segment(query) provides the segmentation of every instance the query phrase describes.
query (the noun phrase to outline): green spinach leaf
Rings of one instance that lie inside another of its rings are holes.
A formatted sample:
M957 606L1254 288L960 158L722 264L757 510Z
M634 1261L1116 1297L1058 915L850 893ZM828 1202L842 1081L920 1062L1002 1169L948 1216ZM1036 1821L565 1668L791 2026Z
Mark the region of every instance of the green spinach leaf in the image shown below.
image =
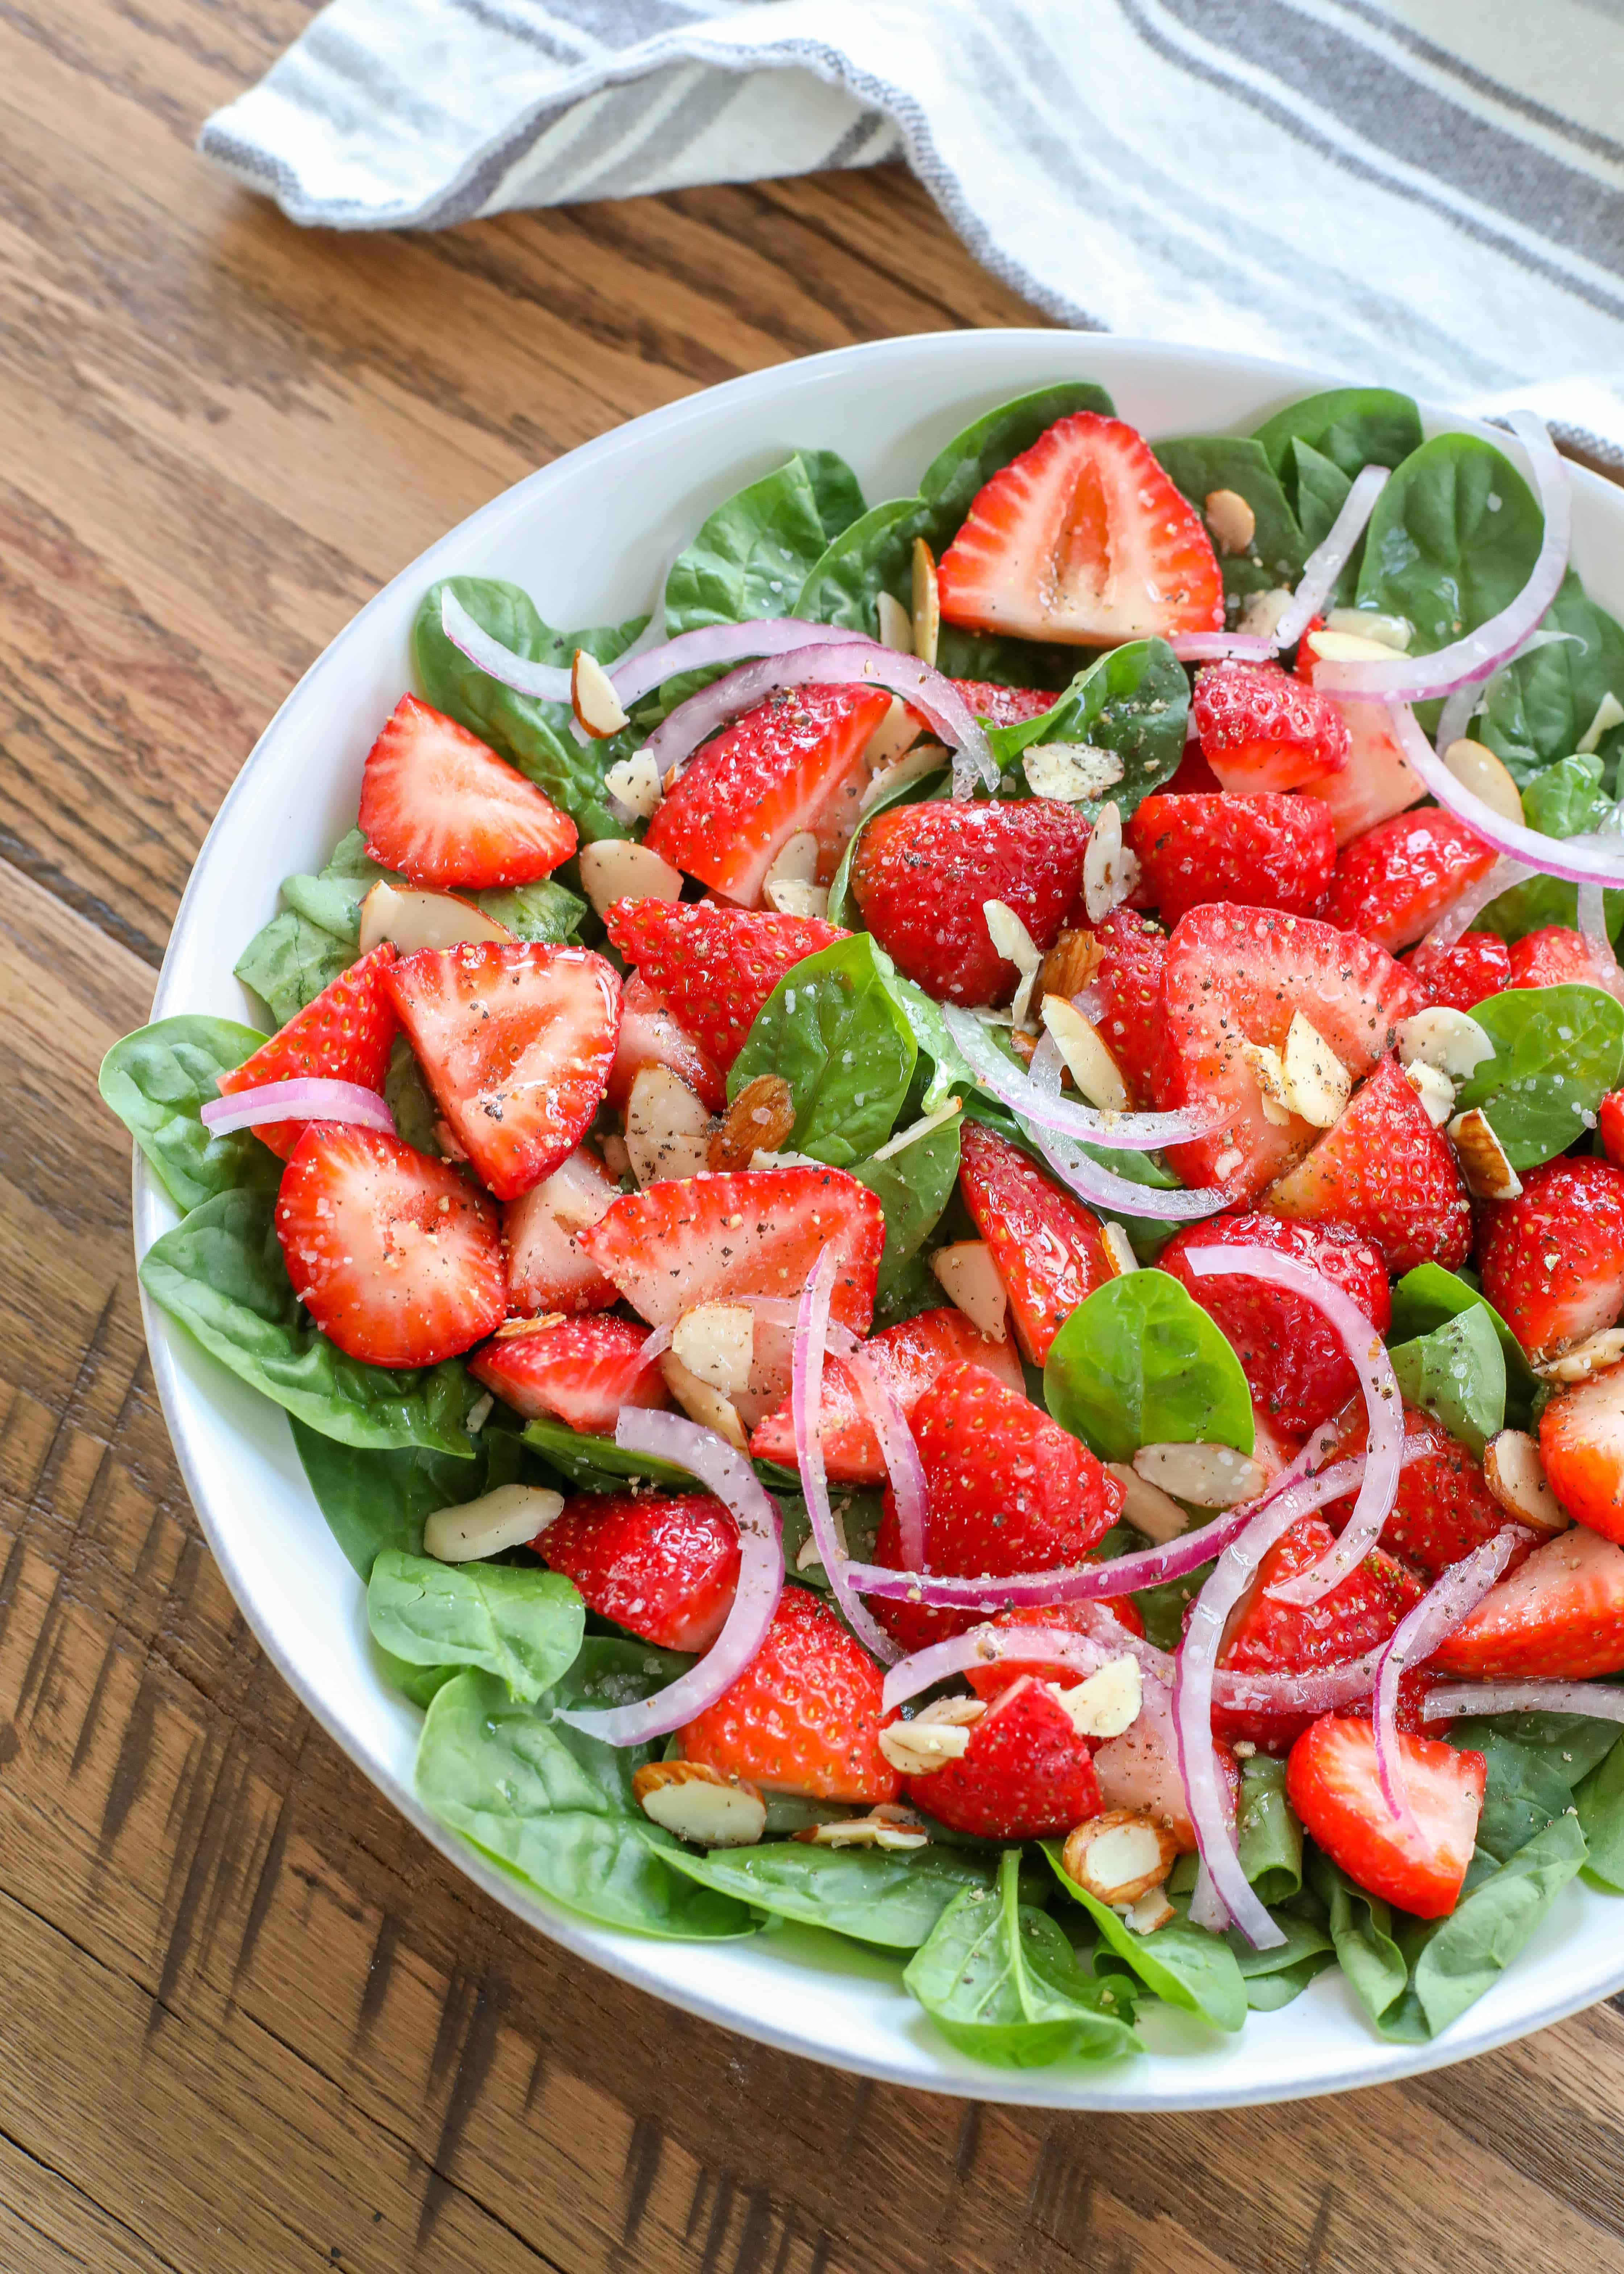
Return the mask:
M913 1080L918 1044L891 990L894 968L869 935L861 932L823 948L786 971L758 1014L727 1077L730 1099L762 1074L776 1073L788 1082L797 1116L786 1146L837 1167L846 1168L874 1150L890 1133Z
M1294 443L1304 444L1333 464L1350 483L1365 465L1372 463L1395 468L1423 444L1418 409L1409 396L1380 388L1343 388L1319 393L1287 406L1257 428L1255 437L1289 493Z
M1505 1425L1507 1367L1487 1304L1470 1305L1433 1331L1392 1347L1389 1353L1405 1403L1432 1413L1448 1433L1482 1459L1489 1438Z
M791 1840L736 1849L717 1849L704 1855L680 1849L668 1858L675 1867L715 1891L768 1912L883 1947L914 1951L926 1941L948 1906L969 1887L986 1889L993 1877L989 1860L935 1844L912 1854L853 1848L836 1849Z
M1624 1737L1617 1739L1575 1789L1575 1801L1588 1850L1587 1879L1614 1892L1624 1893ZM1606 1724L1611 1732L1617 1725Z
M1304 545L1310 551L1324 541L1352 487L1350 479L1335 463L1299 438L1293 440L1282 483L1300 523ZM1333 605L1341 604L1357 591L1357 569L1363 549L1363 532L1341 572L1330 599Z
M1237 1819L1237 1847L1242 1871L1261 1901L1273 1907L1297 1896L1302 1890L1304 1840L1302 1826L1286 1795L1286 1762L1259 1752L1244 1762L1242 1790Z
M380 1554L393 1548L414 1556L421 1552L425 1522L438 1510L466 1502L504 1483L519 1480L525 1456L515 1433L488 1427L474 1439L472 1458L418 1445L381 1450L343 1442L290 1416L294 1442L312 1494L340 1548L365 1582Z
M1308 549L1297 518L1275 469L1259 440L1222 434L1177 439L1154 444L1154 455L1170 478L1199 514L1205 516L1205 500L1215 491L1229 490L1244 498L1253 511L1255 524L1252 544L1244 554L1218 553L1227 598L1232 599L1259 591L1294 585L1300 576Z
M875 1309L876 1321L890 1323L908 1314L898 1308L914 1284L914 1269L921 1251L952 1196L959 1178L961 1122L958 1118L937 1127L884 1160L868 1159L854 1163L851 1173L879 1198L885 1216L885 1243L878 1276ZM932 1277L930 1284L939 1299L942 1291Z
M1071 742L1109 751L1121 762L1122 776L1101 797L1080 802L1074 809L1092 823L1108 801L1115 802L1124 822L1144 797L1169 780L1182 760L1185 746L1189 685L1184 671L1164 640L1154 638L1132 642L1108 652L1081 669L1049 712L1014 726L990 729L989 740L996 759L1006 772L1019 766L1021 755L1031 745Z
M1324 1854L1312 1849L1310 1868L1315 1889L1327 1907L1328 1929L1339 1963L1370 2019L1378 2028L1404 1997L1409 1979L1409 1966L1393 1934L1393 1914L1387 1903L1364 1892Z
M485 912L523 941L558 945L575 939L590 910L586 900L550 877L521 886L482 892L474 896Z
M1602 794L1603 761L1590 753L1568 756L1523 779L1522 800L1527 824L1556 840L1598 828L1613 811L1610 801ZM1510 944L1549 924L1577 927L1576 887L1570 882L1544 874L1532 877L1491 901L1477 920L1475 928L1493 931ZM1624 920L1624 892L1605 892L1604 915L1610 935L1616 937Z
M451 1564L389 1548L378 1556L371 1572L367 1600L369 1625L376 1643L393 1656L421 1667L470 1666L500 1677L515 1699L534 1702L575 1663L584 1632L584 1603L573 1584L565 1576L536 1566L479 1562Z
M1384 489L1368 523L1357 605L1406 617L1413 626L1412 652L1432 652L1474 629L1511 600L1527 582L1543 538L1541 511L1522 477L1498 448L1471 435L1447 433L1423 444L1404 459Z
M1265 1950L1256 1950L1237 1929L1229 1929L1225 1936L1245 1984L1248 2006L1252 2011L1276 2011L1293 2001L1326 1967L1335 1962L1335 1948L1321 1910L1306 1896L1299 1901L1315 1910L1314 1916L1295 1909L1272 1909L1271 1916L1286 1938L1283 1943Z
M181 1015L159 1021L123 1036L104 1057L98 1077L101 1097L131 1132L171 1199L183 1213L222 1193L245 1187L273 1189L279 1184L283 1163L249 1129L216 1136L200 1122L200 1107L220 1096L216 1076L241 1065L267 1039L260 1032L233 1021L200 1015Z
M323 991L355 960L358 945L361 900L376 881L399 881L366 855L363 834L357 827L348 832L320 874L289 876L280 887L280 911L250 942L235 967L235 975L267 1004L280 1027Z
M1481 1752L1486 1764L1485 1796L1477 1835L1477 1850L1496 1863L1504 1863L1570 1805L1578 1785L1607 1757L1616 1736L1616 1725L1586 1717L1542 1713L1466 1719L1453 1725L1447 1741L1458 1750Z
M1064 1322L1050 1350L1044 1373L1044 1397L1051 1414L1104 1460L1126 1461L1143 1445L1171 1442L1221 1443L1249 1455L1254 1442L1254 1409L1238 1358L1219 1329L1177 1280L1154 1269L1114 1278L1086 1299Z
M715 623L736 623L787 614L808 576L834 539L864 511L856 478L836 453L796 453L780 468L748 486L715 509L671 568L665 590L665 625L668 637Z
M529 1420L523 1433L523 1442L568 1482L584 1490L620 1492L629 1480L690 1490L693 1480L688 1472L651 1455L636 1454L619 1447L614 1441L575 1431L566 1423L548 1415Z
M1562 1152L1595 1123L1601 1099L1618 1084L1624 1048L1624 1006L1598 988L1567 984L1545 988L1509 990L1477 1005L1473 1014L1495 1044L1496 1056L1478 1066L1459 1096L1461 1110L1483 1109L1515 1169L1532 1168Z
M901 804L924 802L945 793L949 777L945 769L892 787L880 794L864 813L846 847L831 883L827 921L847 930L861 928L862 918L851 892L850 875L853 855L863 829L880 814Z
M1512 1427L1526 1427L1538 1383L1520 1344L1505 1321L1477 1289L1436 1262L1417 1265L1395 1284L1389 1343L1396 1345L1429 1334L1476 1306L1485 1312L1500 1344L1506 1373L1506 1419Z
M1062 1848L1056 1842L1044 1841L1041 1847L1064 1889L1091 1917L1107 1950L1153 1993L1169 2004L1199 2014L1222 2030L1235 2031L1243 2026L1248 2007L1245 1984L1231 1949L1222 1937L1190 1925L1186 1917L1177 1917L1148 1935L1136 1933L1119 1916L1072 1879L1064 1870Z
M1489 684L1484 714L1474 732L1501 757L1522 787L1539 778L1539 770L1571 756L1587 734L1607 692L1624 702L1624 628L1587 597L1577 573L1570 568L1542 627L1570 635L1568 639L1537 649L1495 675ZM1624 728L1616 727L1605 732L1599 745L1598 780L1612 772L1624 743Z
M1413 1969L1411 1999L1419 2011L1420 2034L1436 2036L1482 1997L1518 1955L1558 1894L1584 1864L1586 1842L1576 1815L1558 1816L1466 1894L1452 1915L1408 1938ZM1409 1999L1391 2032L1406 2035L1414 2025Z

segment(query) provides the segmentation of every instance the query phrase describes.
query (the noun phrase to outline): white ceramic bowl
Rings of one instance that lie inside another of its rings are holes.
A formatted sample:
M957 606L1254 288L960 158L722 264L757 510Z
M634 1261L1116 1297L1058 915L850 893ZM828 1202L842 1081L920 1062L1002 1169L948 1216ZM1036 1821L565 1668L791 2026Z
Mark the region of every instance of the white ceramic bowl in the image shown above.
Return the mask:
M1278 405L1328 383L1321 375L1229 356L1061 331L936 334L844 350L740 379L639 418L547 466L477 512L405 569L344 629L285 700L230 791L202 848L176 921L152 1015L200 1012L242 1018L245 999L231 968L247 937L273 912L282 876L317 868L355 817L364 755L410 679L409 629L429 582L454 572L508 577L530 590L546 621L565 627L620 620L652 604L661 565L718 502L801 445L837 448L854 466L870 501L912 491L931 455L974 417L1006 399L1060 378L1096 378L1111 390L1122 416L1151 435L1253 427ZM315 1717L428 1840L523 1923L658 1996L763 2042L885 2080L992 2100L1076 2108L1186 2108L1275 2100L1371 2083L1455 2061L1565 2016L1624 1985L1618 1912L1608 1897L1570 1885L1534 1940L1495 1988L1437 2043L1401 2048L1374 2037L1338 1972L1327 1973L1284 2011L1255 2016L1231 2039L1159 2007L1146 2017L1147 2055L1108 2067L1007 2072L974 2064L947 2045L900 1985L900 1965L859 1945L799 1928L740 1944L665 1943L593 1925L539 1896L528 1897L426 1813L411 1790L418 1715L380 1681L368 1658L363 1591L308 1491L283 1414L216 1364L154 1306L143 1305L157 1384L183 1472L215 1557L261 1645ZM1624 493L1575 469L1575 557L1593 595L1624 617ZM139 1154L134 1185L136 1246L143 1254L175 1215ZM1427 427L1470 424L1436 412Z

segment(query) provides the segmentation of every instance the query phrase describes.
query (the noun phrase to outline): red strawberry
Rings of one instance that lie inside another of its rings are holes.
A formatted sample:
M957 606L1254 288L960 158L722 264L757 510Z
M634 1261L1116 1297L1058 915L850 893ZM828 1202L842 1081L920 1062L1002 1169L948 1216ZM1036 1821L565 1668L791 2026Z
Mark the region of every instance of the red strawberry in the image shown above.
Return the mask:
M1435 807L1393 817L1345 844L1336 861L1325 911L1328 920L1395 951L1421 938L1469 886L1484 877L1498 858L1496 852L1452 814Z
M1400 1733L1399 1768L1412 1820L1394 1815L1383 1794L1377 1769L1373 1733L1365 1721L1327 1714L1316 1722L1293 1746L1287 1771L1287 1795L1306 1829L1329 1856L1365 1892L1418 1917L1440 1918L1454 1911L1471 1856L1487 1779L1485 1758L1476 1751L1458 1751L1440 1740Z
M576 1145L597 1112L614 1057L620 1012L619 976L604 959L584 949L530 944L469 943L450 950L421 950L388 968L385 982L442 1114L470 1163L498 1199L515 1200L558 1167Z
M1498 1534L1512 1520L1488 1493L1481 1464L1425 1411L1404 1407L1405 1436L1412 1455L1401 1471L1396 1499L1381 1533L1384 1547L1417 1565L1433 1577ZM1339 1418L1327 1464L1363 1454L1367 1443L1367 1412L1361 1397ZM1354 1495L1323 1509L1322 1519L1339 1535L1353 1512ZM1530 1550L1531 1540L1514 1550L1512 1568ZM1425 1449L1414 1454L1417 1442Z
M1041 690L1011 687L960 679L952 682L974 715L996 727L1018 725L1043 715L1059 701L1058 696Z
M1301 1518L1266 1553L1251 1589L1232 1613L1219 1655L1219 1667L1227 1672L1308 1672L1355 1658L1385 1642L1425 1590L1419 1574L1381 1546L1373 1549L1359 1567L1317 1602L1303 1607L1273 1599L1268 1589L1308 1569L1331 1549L1335 1535L1321 1517ZM1249 1739L1268 1753L1285 1752L1313 1717L1304 1713L1254 1711L1216 1707L1213 1716L1214 1733L1231 1742Z
M521 885L547 876L577 849L577 828L536 787L455 721L407 694L385 726L365 761L358 816L369 857L420 885L470 890Z
M1624 1165L1624 1090L1616 1090L1603 1098L1598 1111L1598 1133L1607 1157L1616 1164Z
M1551 1352L1615 1323L1624 1305L1624 1170L1608 1160L1560 1157L1522 1173L1522 1193L1514 1200L1484 1205L1478 1246L1484 1292L1530 1352Z
M1391 1320L1391 1298L1385 1262L1377 1249L1338 1224L1289 1224L1266 1214L1224 1216L1178 1231L1158 1261L1214 1320L1237 1352L1254 1396L1271 1419L1286 1433L1304 1437L1357 1393L1357 1378L1341 1341L1318 1308L1281 1289L1248 1276L1197 1277L1184 1261L1189 1248L1256 1244L1314 1269L1357 1303L1379 1335L1385 1335Z
M785 1588L769 1631L754 1660L728 1690L679 1733L684 1758L774 1789L863 1804L894 1802L900 1793L900 1780L879 1750L882 1677L878 1668L828 1607L802 1587Z
M658 1360L645 1361L641 1355L649 1331L640 1324L617 1317L593 1315L583 1317L553 1317L511 1324L470 1362L470 1371L500 1399L529 1419L552 1415L588 1435L613 1435L620 1412L626 1407L660 1407L670 1402Z
M1367 1073L1391 1045L1396 1024L1424 1005L1422 990L1382 949L1320 922L1220 902L1192 911L1179 921L1168 946L1164 986L1167 1047L1172 1070L1163 1103L1222 1107L1225 1118L1214 1134L1170 1149L1173 1163L1189 1185L1222 1184L1235 1206L1246 1206L1306 1151L1314 1138L1311 1126L1294 1116L1282 1126L1266 1120L1256 1074L1244 1054L1247 1043L1282 1049L1294 1013L1301 1012L1356 1080Z
M1034 798L1011 802L955 802L938 800L887 809L867 825L854 851L851 885L868 927L904 974L937 999L979 1005L1008 998L1016 984L1017 972L993 947L983 909L987 900L1001 900L1019 917L1040 950L1053 945L1079 885L1089 829L1073 812L1054 800Z
M320 1078L342 1081L382 1093L397 1022L392 1003L381 979L384 968L394 960L395 949L385 942L345 970L243 1064L217 1078L222 1096L292 1079ZM253 1133L284 1161L289 1157L309 1122L298 1119L259 1126Z
M1624 1542L1624 1366L1613 1366L1560 1391L1544 1410L1539 1421L1539 1442L1547 1479L1559 1501L1572 1517L1611 1541Z
M930 1570L952 1576L1011 1575L1077 1562L1103 1535L1121 1510L1122 1491L1088 1449L1032 1403L982 1367L963 1363L944 1371L914 1408L913 1430L927 1483L926 1553ZM966 1631L982 1615L896 1601L876 1601L876 1616L909 1650L945 1635ZM876 1545L876 1562L894 1568L900 1564L900 1540L892 1494L888 1487Z
M1616 969L1597 961L1582 933L1563 925L1551 925L1524 936L1509 947L1510 987L1531 990L1564 984L1586 984L1616 993Z
M726 1103L725 1072L708 1058L677 1020L665 997L650 985L640 969L634 969L623 987L621 1016L616 1053L606 1090L607 1102L624 1116L635 1078L646 1065L665 1065L695 1091L711 1113L720 1112ZM668 903L643 903L646 906L673 906ZM619 903L623 907L640 904Z
M502 1211L510 1311L523 1315L602 1310L617 1300L617 1289L579 1248L576 1235L599 1218L620 1192L596 1154L583 1145L568 1156L557 1170Z
M1287 1218L1344 1224L1377 1246L1395 1278L1427 1260L1454 1269L1465 1260L1471 1245L1471 1206L1452 1150L1393 1058L1384 1059L1306 1157L1267 1193L1262 1204L1270 1212Z
M1109 1614L1130 1634L1143 1638L1144 1621L1131 1596L1120 1596L1096 1605L1076 1603L1012 1608L998 1613L984 1623L997 1630L1029 1626L1062 1629L1090 1639L1096 1634L1096 1617L1101 1609ZM1027 1675L1061 1689L1074 1687L1086 1677L1073 1667L1064 1664L1008 1660L969 1667L964 1677L977 1696L989 1700L999 1697L1013 1680Z
M534 1543L552 1568L572 1580L590 1609L658 1647L695 1653L708 1651L726 1622L736 1592L740 1559L736 1522L722 1502L707 1495L584 1494L573 1497Z
M390 1368L430 1366L468 1349L500 1326L506 1306L497 1211L455 1170L384 1133L352 1125L311 1122L282 1177L274 1220L294 1292L325 1335L349 1356Z
M947 1367L968 1361L987 1367L1017 1392L1025 1395L1025 1379L1011 1344L993 1342L980 1333L959 1311L948 1307L926 1311L871 1337L863 1350L908 1418L923 1393ZM883 1485L887 1473L877 1438L852 1372L844 1360L831 1354L825 1360L819 1429L827 1475L833 1482ZM791 1405L787 1401L760 1425L750 1442L753 1457L788 1466L797 1465Z
M741 906L755 907L773 860L792 836L809 831L820 839L820 875L830 877L855 825L868 778L862 753L890 705L889 693L853 686L811 686L777 694L726 728L698 752L665 797L646 832L645 843L662 858Z
M1175 1094L1177 1060L1169 1042L1164 999L1164 974L1169 941L1165 934L1136 912L1119 906L1091 934L1101 955L1090 983L1102 1007L1098 1027L1137 1104L1142 1108L1161 1107Z
M1577 1525L1537 1547L1517 1570L1500 1580L1466 1620L1445 1638L1429 1663L1433 1672L1473 1681L1529 1678L1578 1680L1624 1671L1624 1550L1587 1526Z
M1478 1003L1505 990L1510 984L1511 960L1506 943L1492 933L1468 931L1452 947L1429 949L1425 940L1400 960L1412 972L1433 1005L1470 1011Z
M818 919L730 908L713 902L673 903L649 899L613 902L604 919L613 946L665 999L675 1019L714 1066L725 1071L733 1065L756 1016L784 975L794 965L848 934Z
M1115 418L1083 411L1058 421L984 486L937 567L941 613L948 622L1045 641L1108 646L1147 635L1220 629L1223 622L1222 579L1206 529L1136 432Z
M1197 1851L1196 1834L1188 1816L1184 1780L1180 1767L1169 1687L1150 1680L1142 1685L1140 1714L1128 1730L1100 1745L1094 1758L1103 1807L1143 1812L1168 1827L1185 1854ZM1238 1761L1228 1744L1215 1740L1213 1748L1215 1767L1227 1790L1231 1814L1239 1803L1242 1781Z
M1021 1841L1061 1834L1101 1812L1090 1743L1079 1735L1064 1709L1046 1685L1026 1675L1011 1683L969 1729L966 1751L936 1771L907 1779L908 1798L950 1829L990 1840Z
M1224 789L1243 792L1287 792L1307 788L1323 795L1322 784L1348 765L1348 727L1333 703L1276 666L1223 663L1205 667L1196 677L1192 708L1202 753Z
M1308 915L1320 909L1331 878L1336 852L1327 809L1317 798L1263 792L1247 794L1222 792L1209 795L1155 794L1141 801L1128 825L1127 841L1140 861L1147 896L1169 927L1190 908L1208 901L1225 900Z
M1410 764L1394 734L1390 714L1381 702L1348 700L1314 689L1339 714L1348 734L1347 759L1335 772L1306 785L1330 807L1337 843L1343 846L1384 820L1411 807L1426 794L1425 786ZM1308 649L1307 638L1299 649L1297 676L1314 688L1317 660L1310 656L1306 670L1303 659Z
M1164 787L1163 794L1171 795L1188 794L1209 795L1222 794L1222 787L1202 751L1199 740L1192 734L1187 740L1178 766Z
M965 1122L961 1141L960 1190L977 1230L989 1245L1006 1289L1020 1349L1033 1364L1042 1365L1057 1332L1079 1302L1115 1275L1105 1253L1100 1224L1086 1207L1036 1168L1021 1150L981 1124Z

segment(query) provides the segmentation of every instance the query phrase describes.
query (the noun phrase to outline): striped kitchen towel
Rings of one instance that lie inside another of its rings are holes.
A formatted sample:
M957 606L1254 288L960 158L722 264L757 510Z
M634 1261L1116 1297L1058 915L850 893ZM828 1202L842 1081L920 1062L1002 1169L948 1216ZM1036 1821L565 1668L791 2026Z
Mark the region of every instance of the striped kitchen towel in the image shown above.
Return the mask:
M442 227L501 210L905 158L977 258L1041 310L1067 324L1274 354L1479 409L1530 402L1593 457L1624 470L1624 0L333 0L260 83L207 122L200 148L302 222L336 227Z

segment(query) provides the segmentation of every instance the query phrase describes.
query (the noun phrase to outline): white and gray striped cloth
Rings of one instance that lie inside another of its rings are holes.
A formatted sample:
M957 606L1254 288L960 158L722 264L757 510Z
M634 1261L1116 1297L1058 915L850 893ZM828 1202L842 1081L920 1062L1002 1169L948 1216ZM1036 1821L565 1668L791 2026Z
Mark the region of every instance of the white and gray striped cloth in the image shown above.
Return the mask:
M1041 309L1069 324L1273 354L1477 409L1530 402L1594 456L1624 466L1624 0L334 0L259 84L207 122L200 148L302 222L342 228L440 228L498 211L906 158L976 257Z

